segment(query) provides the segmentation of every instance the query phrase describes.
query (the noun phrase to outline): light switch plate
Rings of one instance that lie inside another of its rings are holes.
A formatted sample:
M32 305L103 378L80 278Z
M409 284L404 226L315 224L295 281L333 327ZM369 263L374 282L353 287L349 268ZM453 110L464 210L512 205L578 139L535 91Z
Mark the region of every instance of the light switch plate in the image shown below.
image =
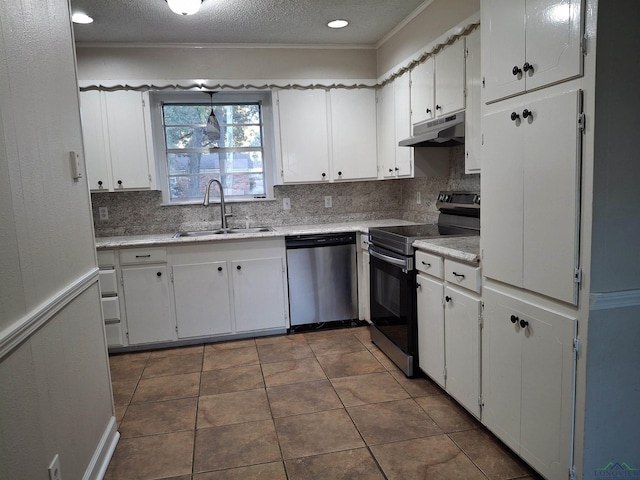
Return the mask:
M331 208L332 206L332 197L330 196L326 196L324 197L325 201L325 207L327 208Z
M72 150L69 154L71 166L72 175L72 179L77 180L82 178L81 160L79 154L73 151Z

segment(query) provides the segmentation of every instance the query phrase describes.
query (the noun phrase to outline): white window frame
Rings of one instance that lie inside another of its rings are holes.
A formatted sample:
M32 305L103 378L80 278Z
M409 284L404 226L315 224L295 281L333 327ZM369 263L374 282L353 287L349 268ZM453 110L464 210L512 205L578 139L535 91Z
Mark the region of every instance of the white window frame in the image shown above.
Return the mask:
M249 202L269 200L274 200L274 187L277 169L275 151L275 138L272 91L245 91L237 92L217 91L213 98L214 103L260 103L262 112L262 136L265 194L260 196L251 196L247 195L237 196L225 194L225 202ZM184 92L150 92L151 118L158 186L162 193L162 205L185 205L201 203L202 200L191 199L182 201L171 201L169 189L169 178L167 152L165 137L162 106L167 103L186 104L207 104L211 102L211 98L208 92L196 91L188 91Z

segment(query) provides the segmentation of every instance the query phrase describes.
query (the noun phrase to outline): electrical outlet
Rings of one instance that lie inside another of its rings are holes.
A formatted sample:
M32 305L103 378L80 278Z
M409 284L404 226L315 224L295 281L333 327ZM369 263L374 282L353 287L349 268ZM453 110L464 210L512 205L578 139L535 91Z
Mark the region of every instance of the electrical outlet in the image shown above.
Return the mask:
M417 204L421 204L421 192L417 192L416 202Z
M108 219L108 208L106 207L99 207L99 217L100 221L107 221Z
M60 466L59 456L60 455L56 454L51 463L48 469L49 476L49 480L62 480Z
M286 210L290 210L291 208L291 203L290 198L283 198L283 209Z
M327 208L331 208L332 206L332 197L330 196L326 196L324 197L325 203L325 207Z

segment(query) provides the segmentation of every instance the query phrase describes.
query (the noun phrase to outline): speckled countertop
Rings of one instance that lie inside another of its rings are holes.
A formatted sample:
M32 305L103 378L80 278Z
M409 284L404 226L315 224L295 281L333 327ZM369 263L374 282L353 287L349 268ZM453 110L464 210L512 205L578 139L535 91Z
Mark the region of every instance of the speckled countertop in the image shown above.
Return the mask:
M416 240L413 244L414 247L420 250L471 263L480 263L480 236L471 236L469 237L446 237L420 240Z
M195 237L189 237L173 238L174 233L130 236L96 237L96 248L100 250L131 247L165 246L194 243L218 241L225 241L237 239L278 237L294 235L349 232L353 231L367 233L369 228L387 226L416 224L413 222L395 219L387 219L383 220L368 220L339 223L308 225L286 226L273 227L273 232L219 234L206 235Z

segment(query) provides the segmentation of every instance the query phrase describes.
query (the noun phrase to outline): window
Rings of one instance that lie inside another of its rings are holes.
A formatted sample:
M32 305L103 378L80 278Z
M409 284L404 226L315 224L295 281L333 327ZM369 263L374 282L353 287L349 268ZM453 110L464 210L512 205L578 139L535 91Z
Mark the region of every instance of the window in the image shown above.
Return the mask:
M155 124L161 123L162 144L156 139L160 160L159 170L162 183L164 202L171 204L202 202L209 179L218 179L224 187L225 198L232 200L249 200L272 197L271 164L270 131L269 122L265 122L265 116L270 117L270 106L269 95L264 93L242 94L217 93L213 95L213 105L208 94L198 93L155 94L151 101L157 104ZM220 128L220 135L213 135L207 132L207 123L212 109Z

